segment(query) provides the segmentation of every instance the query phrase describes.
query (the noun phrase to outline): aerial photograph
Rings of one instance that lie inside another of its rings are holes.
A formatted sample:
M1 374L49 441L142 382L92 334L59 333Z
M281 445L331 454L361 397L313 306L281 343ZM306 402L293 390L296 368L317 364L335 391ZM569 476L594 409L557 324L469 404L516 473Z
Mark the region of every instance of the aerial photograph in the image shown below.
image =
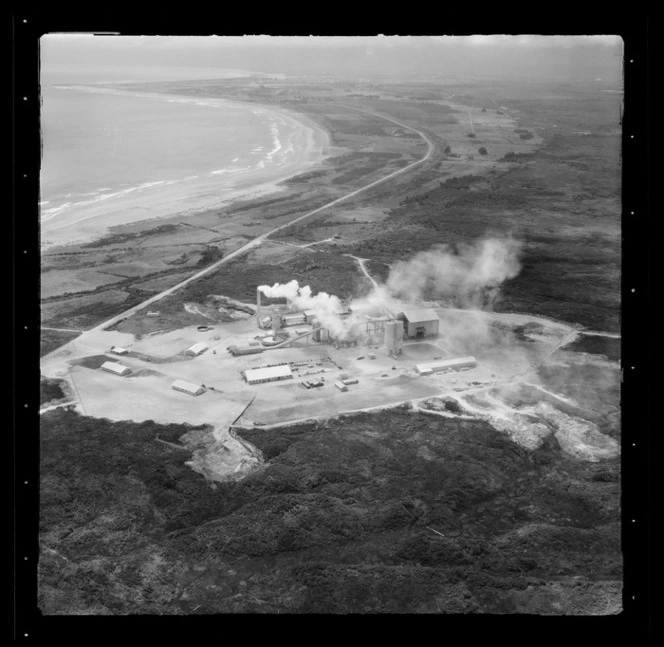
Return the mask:
M624 41L618 35L316 36L140 36L50 33L40 37L40 346L38 606L43 616L178 616L228 614L389 614L611 616L623 612L623 552L621 538L621 222Z

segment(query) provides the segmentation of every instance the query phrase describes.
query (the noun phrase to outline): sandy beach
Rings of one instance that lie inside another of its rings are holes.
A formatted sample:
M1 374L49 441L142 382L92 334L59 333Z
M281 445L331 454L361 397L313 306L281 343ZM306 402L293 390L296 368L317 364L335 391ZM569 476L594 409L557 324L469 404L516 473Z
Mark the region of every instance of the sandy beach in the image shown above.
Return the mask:
M145 93L133 93L129 95L161 101L202 105L206 107L222 107L227 106L248 110L269 120L272 125L272 143L269 151L260 153L248 165L246 158L229 166L180 178L145 183L122 190L99 195L68 205L59 212L52 209L50 214L46 203L42 203L41 234L41 246L43 250L56 246L87 242L97 239L122 226L144 221L153 221L176 216L185 216L222 207L241 198L253 198L280 191L278 184L289 178L304 172L325 159L329 146L329 136L327 131L310 119L293 112L261 105L198 97ZM95 93L130 94L119 90L104 89L92 89Z

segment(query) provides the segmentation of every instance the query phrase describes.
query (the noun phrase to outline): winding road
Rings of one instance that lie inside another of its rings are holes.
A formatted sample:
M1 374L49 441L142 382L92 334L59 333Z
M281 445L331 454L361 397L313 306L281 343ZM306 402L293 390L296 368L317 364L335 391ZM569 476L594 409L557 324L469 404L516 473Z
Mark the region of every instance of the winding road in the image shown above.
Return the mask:
M154 303L190 284L256 247L271 236L327 209L343 202L407 172L424 163L430 158L435 146L425 133L392 118L376 113L344 105L348 109L377 117L395 124L420 136L427 145L427 152L422 158L385 176L328 203L293 219L260 235L206 268L196 273L177 284L155 295L135 306L84 332L76 339L79 340L87 334L105 329L129 317L145 307ZM42 358L47 358L53 353L59 352L63 347L62 346Z

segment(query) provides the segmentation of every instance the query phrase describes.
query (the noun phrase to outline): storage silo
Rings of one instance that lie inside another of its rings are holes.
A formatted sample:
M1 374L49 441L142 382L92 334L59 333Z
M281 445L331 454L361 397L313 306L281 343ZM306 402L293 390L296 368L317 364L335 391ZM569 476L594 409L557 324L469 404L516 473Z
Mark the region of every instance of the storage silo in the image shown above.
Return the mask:
M388 352L388 354L398 355L402 352L403 340L403 324L399 321L390 321L385 323L384 332L385 345Z

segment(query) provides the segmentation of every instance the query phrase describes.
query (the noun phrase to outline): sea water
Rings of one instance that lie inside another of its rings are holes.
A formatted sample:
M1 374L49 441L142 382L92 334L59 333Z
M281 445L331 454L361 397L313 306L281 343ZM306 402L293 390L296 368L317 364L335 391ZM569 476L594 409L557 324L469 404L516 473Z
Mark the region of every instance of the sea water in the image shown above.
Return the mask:
M222 99L125 91L101 86L48 86L42 90L42 161L40 177L40 204L42 245L79 241L100 236L112 226L181 213L185 214L224 204L231 198L296 174L321 159L327 143L324 131L285 112L263 106L226 101Z

